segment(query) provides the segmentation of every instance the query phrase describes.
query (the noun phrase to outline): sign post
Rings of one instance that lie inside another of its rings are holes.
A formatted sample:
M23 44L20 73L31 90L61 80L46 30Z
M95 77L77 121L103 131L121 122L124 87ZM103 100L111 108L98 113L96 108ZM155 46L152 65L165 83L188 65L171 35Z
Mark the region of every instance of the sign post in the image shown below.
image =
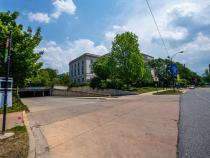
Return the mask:
M172 64L171 69L172 67L172 71L173 83L173 88L175 94L175 78L177 78L178 71L177 66L176 64Z
M5 60L4 58L5 66L5 82L4 97L3 115L2 131L2 135L3 134L5 133L6 125L6 119L7 107L7 103L8 87L9 72L10 70L10 55L11 49L12 35L12 31L9 32L9 37L7 38L6 45Z
M177 65L172 63L172 60L171 63L172 64L168 64L166 69L167 73L167 75L171 77L173 81L173 89L175 93L175 79L176 79L178 74L178 70Z

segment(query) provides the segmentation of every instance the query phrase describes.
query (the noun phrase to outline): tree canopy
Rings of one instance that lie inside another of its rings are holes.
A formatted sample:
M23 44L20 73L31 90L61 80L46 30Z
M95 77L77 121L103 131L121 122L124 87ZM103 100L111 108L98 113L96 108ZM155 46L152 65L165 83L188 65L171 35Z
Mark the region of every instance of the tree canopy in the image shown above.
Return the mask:
M13 77L14 83L15 85L20 86L24 86L26 82L26 79L32 77L32 76L36 76L39 70L42 66L42 63L37 60L42 56L43 52L35 52L35 49L39 44L42 38L41 35L41 30L39 27L34 33L31 28L32 27L28 27L25 31L23 25L15 23L20 13L16 12L11 13L9 12L0 12L0 54L1 52L0 61L1 61L0 68L0 76L4 76L4 70L3 55L4 57L6 39L10 30L12 31L12 45L10 71L10 76Z
M193 84L197 85L201 83L201 77L194 72L192 71L184 65L178 62L176 62L178 70L178 76L179 76L177 80L178 84L180 82L181 85ZM166 86L171 84L170 82L172 81L170 76L167 76L166 71L166 65L169 64L170 64L170 60L166 59L163 59L159 58L149 62L150 67L155 68L157 74L155 74L159 77L159 81Z
M138 41L138 37L134 34L131 32L124 32L126 33L119 34L117 35L112 43L112 46L111 53L101 57L93 66L94 72L96 75L98 79L94 79L95 82L103 87L104 87L105 83L107 82L111 88L124 88L125 85L127 89L128 89L130 85L133 85L143 78L144 70L144 63L143 58L140 52Z
M140 52L138 41L138 38L134 33L130 32L124 32L126 33L119 34L116 36L112 44L111 54L111 58L114 65L113 69L115 73L114 72L114 77L117 78L119 77L127 86L134 84L138 81L142 79L144 72L144 63L143 58Z
M70 80L69 75L68 73L58 74L57 70L49 68L44 68L46 69L40 69L37 74L37 75L30 78L26 79L26 86L46 86L50 87L56 85L69 86L70 84Z
M204 72L203 77L204 82L209 83L210 83L210 73L208 69L207 68Z

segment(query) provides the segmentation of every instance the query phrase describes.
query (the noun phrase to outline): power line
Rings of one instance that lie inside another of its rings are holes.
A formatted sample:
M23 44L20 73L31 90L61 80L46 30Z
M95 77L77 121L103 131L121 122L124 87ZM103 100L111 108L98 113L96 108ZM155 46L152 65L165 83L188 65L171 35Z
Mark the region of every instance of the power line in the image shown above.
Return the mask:
M163 45L168 56L169 56L169 53L164 40L162 36L159 28L154 15L151 8L149 3L148 0L145 0L147 4L148 7L153 19L156 26L158 32Z

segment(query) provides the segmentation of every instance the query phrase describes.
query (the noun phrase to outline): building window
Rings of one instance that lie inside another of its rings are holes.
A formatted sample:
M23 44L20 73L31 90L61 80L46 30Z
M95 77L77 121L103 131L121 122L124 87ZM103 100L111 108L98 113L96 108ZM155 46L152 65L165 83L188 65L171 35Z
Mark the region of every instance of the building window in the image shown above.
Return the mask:
M74 76L76 76L76 67L77 67L75 62L74 67Z
M82 74L84 74L84 61L82 59Z
M82 82L84 82L84 78L82 78Z
M78 68L78 75L80 75L80 68Z
M71 77L73 77L73 64L71 67Z
M80 79L78 79L78 83L80 83Z
M78 61L78 65L77 72L79 76L80 74L80 63Z
M84 67L82 67L82 74L84 74Z
M93 60L91 58L90 70L91 75L93 72Z

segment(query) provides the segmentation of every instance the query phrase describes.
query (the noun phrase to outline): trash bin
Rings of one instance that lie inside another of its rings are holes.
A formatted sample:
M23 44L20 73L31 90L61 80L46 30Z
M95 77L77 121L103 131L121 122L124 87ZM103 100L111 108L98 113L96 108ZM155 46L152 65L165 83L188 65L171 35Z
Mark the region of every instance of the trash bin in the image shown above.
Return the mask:
M6 84L5 80L7 79L4 77L0 77L0 107L2 108L4 104L4 98L5 92L4 92ZM11 107L12 105L12 90L13 80L14 79L10 78L8 80L8 84L7 99L7 107Z

